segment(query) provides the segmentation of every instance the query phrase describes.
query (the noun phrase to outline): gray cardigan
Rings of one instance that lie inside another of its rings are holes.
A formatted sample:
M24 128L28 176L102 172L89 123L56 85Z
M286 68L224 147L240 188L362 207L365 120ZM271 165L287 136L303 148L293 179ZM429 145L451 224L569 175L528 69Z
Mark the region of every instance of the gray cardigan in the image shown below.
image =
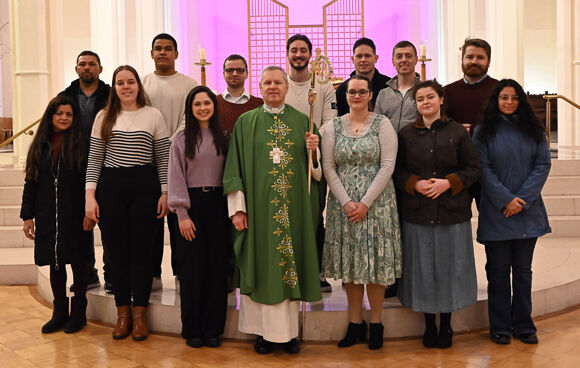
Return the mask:
M414 99L412 97L412 88L406 91L404 97L398 89L398 75L387 82L387 87L381 90L377 98L374 112L378 114L382 114L388 117L397 133L406 125L415 122L418 116L418 113ZM419 77L415 77L415 84L419 83L420 81Z

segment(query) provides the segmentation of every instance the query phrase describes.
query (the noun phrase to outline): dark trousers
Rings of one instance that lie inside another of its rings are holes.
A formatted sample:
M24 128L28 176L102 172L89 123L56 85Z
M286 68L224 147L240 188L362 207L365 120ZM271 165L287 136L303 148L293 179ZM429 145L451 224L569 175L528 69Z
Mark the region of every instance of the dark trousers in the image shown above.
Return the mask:
M94 280L98 278L98 272L95 267L96 257L95 258L94 233L90 239L89 254L87 272L88 281ZM103 244L103 262L104 264L103 269L104 273L103 275L105 282L110 282L110 266L107 252L105 251L105 247Z
M133 305L138 306L147 306L149 301L152 275L151 264L153 241L156 229L156 217L157 205L160 194L160 188L155 169L151 166L141 166L126 168L103 168L97 192L97 200L100 205L103 243L110 258L112 276L113 290L117 306Z
M156 231L152 262L153 272L153 277L161 277L162 269L162 264L164 249L164 228L165 219L159 219L157 223L157 227ZM167 219L171 252L171 264L173 275L177 275L177 262L175 252L176 252L177 236L180 235L179 231L177 215L171 212L166 217Z
M490 323L490 334L504 333L509 334L512 330L516 336L526 333L533 333L537 331L531 316L532 310L531 290L532 286L532 272L531 267L535 245L538 238L525 239L485 242L485 247L487 262L485 267L488 283L488 308ZM513 298L512 295L512 286L510 286L510 271L513 279Z
M189 188L189 192L191 207L188 212L196 228L194 240L188 241L179 234L177 244L178 266L178 274L180 282L182 337L186 339L202 337L216 337L223 334L226 319L227 305L227 289L228 261L231 253L229 237L230 232L226 201L221 189L205 192L198 188Z
M76 262L71 264L71 268L73 272L73 280L75 287L75 297L81 298L85 297L89 272L88 271L88 262ZM66 268L63 264L58 270L54 270L54 266L50 266L50 282L53 295L55 300L63 299L66 298L66 289L67 275Z

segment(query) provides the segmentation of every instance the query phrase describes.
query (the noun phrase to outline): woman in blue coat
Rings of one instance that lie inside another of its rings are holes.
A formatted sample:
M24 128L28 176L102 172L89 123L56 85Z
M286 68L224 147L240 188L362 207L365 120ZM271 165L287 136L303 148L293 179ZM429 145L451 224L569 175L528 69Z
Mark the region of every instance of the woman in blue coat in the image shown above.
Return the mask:
M534 114L521 86L515 80L505 79L499 82L491 94L482 121L475 130L474 139L480 151L482 163L480 180L482 187L477 240L485 246L487 260L486 269L488 284L488 306L491 341L500 344L509 344L512 333L523 342L533 344L538 342L535 325L531 317L532 307L531 295L532 275L531 265L537 238L551 231L541 193L551 167L550 153L543 127ZM510 271L514 284L510 288Z

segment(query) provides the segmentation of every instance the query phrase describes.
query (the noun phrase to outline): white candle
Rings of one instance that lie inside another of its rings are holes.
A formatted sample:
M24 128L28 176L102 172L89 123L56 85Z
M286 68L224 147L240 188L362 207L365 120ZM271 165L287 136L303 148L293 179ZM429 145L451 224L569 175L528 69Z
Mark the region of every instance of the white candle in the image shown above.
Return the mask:
M199 53L200 60L206 60L206 54L204 49L202 48L200 48Z
M422 58L426 58L426 46L427 45L423 44L421 45L420 46L420 57Z

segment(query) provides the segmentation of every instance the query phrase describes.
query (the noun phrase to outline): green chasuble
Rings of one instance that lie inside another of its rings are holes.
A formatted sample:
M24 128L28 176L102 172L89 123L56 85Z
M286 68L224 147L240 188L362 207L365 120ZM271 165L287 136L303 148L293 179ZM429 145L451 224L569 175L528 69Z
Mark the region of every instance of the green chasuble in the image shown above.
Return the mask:
M224 193L240 190L244 193L248 219L248 230L237 232L234 244L236 265L239 270L239 285L241 293L249 296L254 302L271 305L280 303L286 299L312 301L321 300L321 295L315 236L319 213L319 183L312 178L311 195L308 194L308 156L305 141L305 134L309 128L309 121L307 116L286 104L282 112L274 115L267 112L263 106L241 115L236 122L230 142L223 179Z

